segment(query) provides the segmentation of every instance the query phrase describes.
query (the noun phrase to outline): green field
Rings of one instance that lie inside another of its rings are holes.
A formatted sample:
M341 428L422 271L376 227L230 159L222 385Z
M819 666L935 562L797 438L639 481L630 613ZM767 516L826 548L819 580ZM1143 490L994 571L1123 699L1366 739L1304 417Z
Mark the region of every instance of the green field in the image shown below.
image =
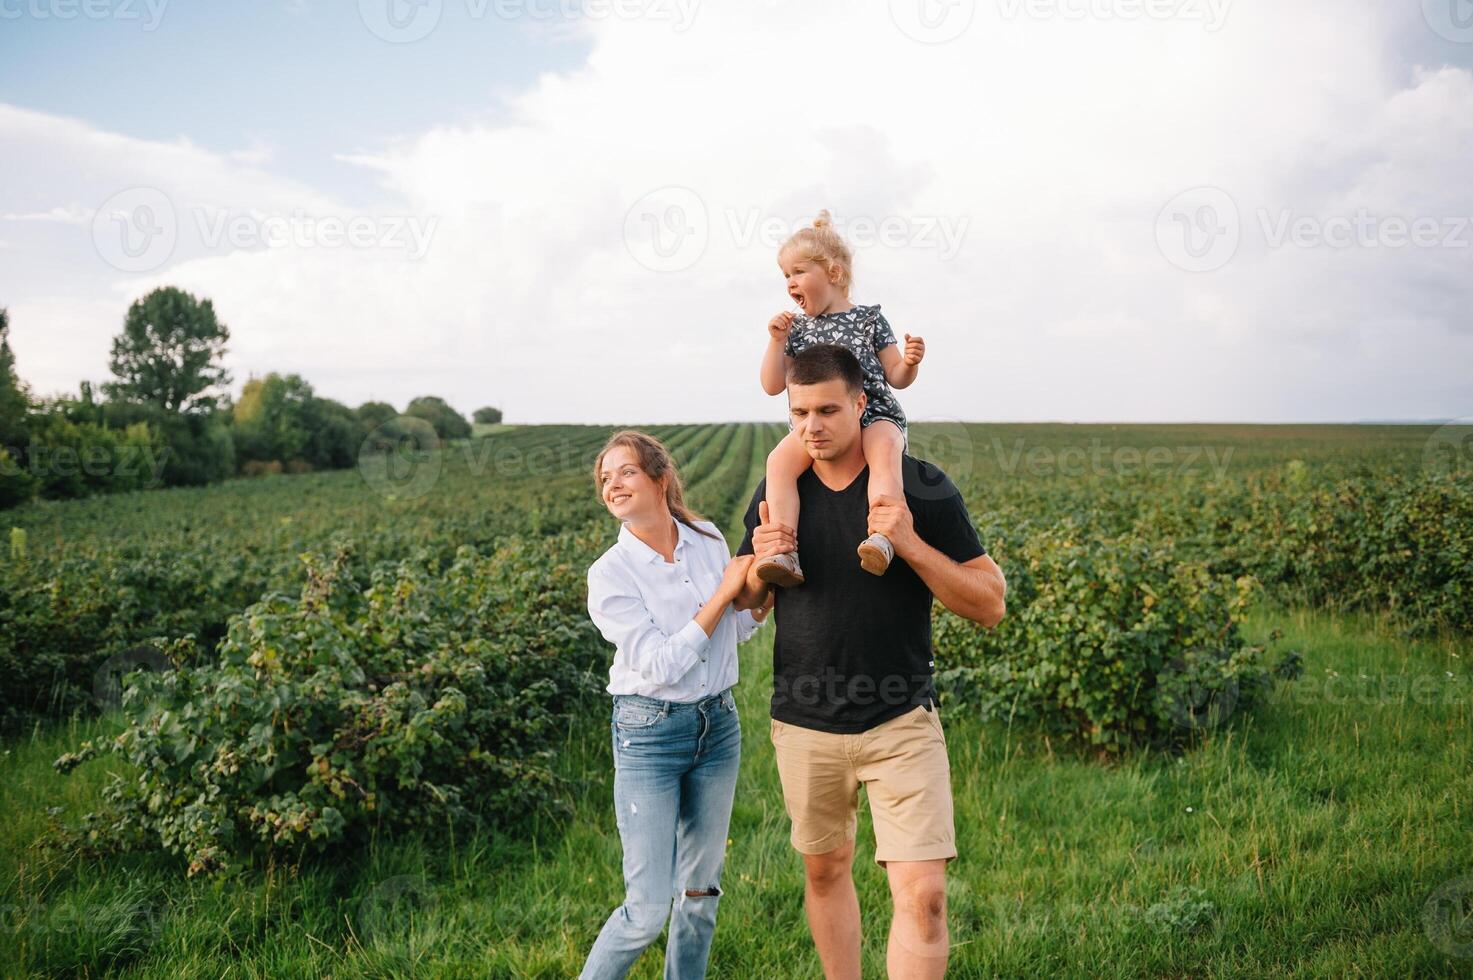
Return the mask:
M1240 627L1244 640L1299 652L1303 675L1276 685L1260 705L1177 746L1141 746L1107 754L1036 722L1012 722L942 688L960 849L948 886L952 976L1473 976L1472 690L1464 603L1469 477L1434 451L1445 436L1428 427L949 425L916 426L912 450L943 465L963 492L984 541L1025 596L1049 594L1029 563L1048 570L1057 538L1083 535L1089 549L1141 541L1190 559L1224 580L1250 574L1266 582ZM195 633L204 658L251 602L303 588L302 554L351 547L345 575L359 589L413 557L441 568L461 549L527 563L527 589L537 589L541 548L579 568L613 540L616 528L595 497L588 466L610 427L512 426L445 450L405 471L274 476L207 487L25 506L6 515L25 535L25 553L0 574L13 692L0 772L0 976L572 976L621 891L606 700L597 690L608 652L588 648L588 683L551 741L559 807L508 822L489 812L467 821L381 829L338 850L275 848L228 875L186 875L187 860L156 848L111 855L45 845L51 827L100 808L108 781L135 775L119 757L101 759L62 776L51 763L89 737L105 742L128 726L122 711L96 712L94 679L109 654L151 637ZM802 913L802 865L792 849L767 733L772 628L742 648L738 700L745 737L711 976L821 976ZM722 525L734 550L742 513L780 424L652 427L673 448L694 506ZM862 814L856 871L865 928L865 976L883 976L889 894ZM938 668L984 668L1016 641L1004 628L985 639L946 615L938 627ZM660 976L660 943L632 975Z

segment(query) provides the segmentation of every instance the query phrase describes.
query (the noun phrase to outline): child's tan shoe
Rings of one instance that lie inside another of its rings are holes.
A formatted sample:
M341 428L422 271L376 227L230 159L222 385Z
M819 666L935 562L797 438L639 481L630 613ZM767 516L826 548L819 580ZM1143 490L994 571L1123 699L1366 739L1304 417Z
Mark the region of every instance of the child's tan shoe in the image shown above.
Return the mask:
M875 575L883 575L887 570L894 556L893 546L885 534L873 533L860 544L857 549L863 570Z
M758 561L756 567L757 577L763 582L787 588L800 585L805 581L796 552L788 552L769 556Z

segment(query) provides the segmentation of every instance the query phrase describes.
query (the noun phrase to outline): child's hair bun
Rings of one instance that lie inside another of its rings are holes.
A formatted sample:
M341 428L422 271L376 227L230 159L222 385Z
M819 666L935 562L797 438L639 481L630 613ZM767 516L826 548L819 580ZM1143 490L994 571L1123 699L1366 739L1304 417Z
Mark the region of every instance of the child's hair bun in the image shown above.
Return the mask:
M779 265L784 254L788 253L817 262L831 275L837 266L839 272L834 284L846 290L852 285L852 253L834 227L831 214L827 209L822 209L809 227L798 229L779 249Z

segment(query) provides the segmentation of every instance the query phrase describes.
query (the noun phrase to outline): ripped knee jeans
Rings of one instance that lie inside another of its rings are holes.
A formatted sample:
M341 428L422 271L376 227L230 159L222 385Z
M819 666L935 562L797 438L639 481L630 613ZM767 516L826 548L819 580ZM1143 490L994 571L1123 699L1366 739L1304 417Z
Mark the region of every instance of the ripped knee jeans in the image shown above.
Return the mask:
M623 853L624 900L607 919L579 976L587 980L624 977L643 951L656 940L669 920L664 973L665 980L689 980L705 976L720 896L720 881L740 758L741 729L731 689L696 702L670 702L633 695L616 695L611 722L615 765L614 800Z

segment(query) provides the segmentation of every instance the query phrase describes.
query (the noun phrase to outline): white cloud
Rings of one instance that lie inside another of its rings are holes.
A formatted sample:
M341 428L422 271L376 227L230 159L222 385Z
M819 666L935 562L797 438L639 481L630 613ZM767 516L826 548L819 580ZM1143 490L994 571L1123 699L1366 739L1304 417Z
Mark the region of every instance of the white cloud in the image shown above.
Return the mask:
M96 375L95 358L32 357L26 317L64 294L116 300L100 329L83 330L81 306L62 320L89 348L116 328L128 299L164 282L209 295L232 330L235 371L295 370L346 402L440 392L462 409L501 403L512 420L651 421L783 417L782 401L764 396L755 380L768 317L787 303L763 221L788 228L828 206L854 238L890 231L902 244L859 248L854 301L881 303L896 329L926 336L929 350L919 381L900 396L912 418L1243 419L1468 415L1470 248L1270 248L1259 216L1355 216L1452 219L1473 215L1473 194L1464 178L1473 155L1473 75L1461 69L1407 71L1382 41L1399 12L1238 0L1216 32L1192 21L1004 17L1005 7L977 6L970 29L948 44L922 45L898 29L889 5L700 5L684 32L662 17L589 19L590 58L577 72L545 75L486 114L498 121L438 126L375 150L345 148L339 158L377 172L386 199L367 214L434 221L429 251L419 262L392 248L209 250L184 228L172 264L141 278L106 272L85 238L70 275L39 294L5 274L24 372L44 389ZM21 148L21 180L0 191L0 208L33 215L99 205L113 191L138 184L163 188L184 213L356 215L333 195L271 175L269 147L215 154L183 140L158 144L95 131L83 124L0 106L0 139ZM1186 273L1163 258L1154 230L1158 212L1182 189L1221 187L1239 210L1242 243L1232 261L1212 272ZM668 186L708 231L698 262L661 272L640 265L625 238L631 206ZM28 226L13 224L6 234L29 249Z

